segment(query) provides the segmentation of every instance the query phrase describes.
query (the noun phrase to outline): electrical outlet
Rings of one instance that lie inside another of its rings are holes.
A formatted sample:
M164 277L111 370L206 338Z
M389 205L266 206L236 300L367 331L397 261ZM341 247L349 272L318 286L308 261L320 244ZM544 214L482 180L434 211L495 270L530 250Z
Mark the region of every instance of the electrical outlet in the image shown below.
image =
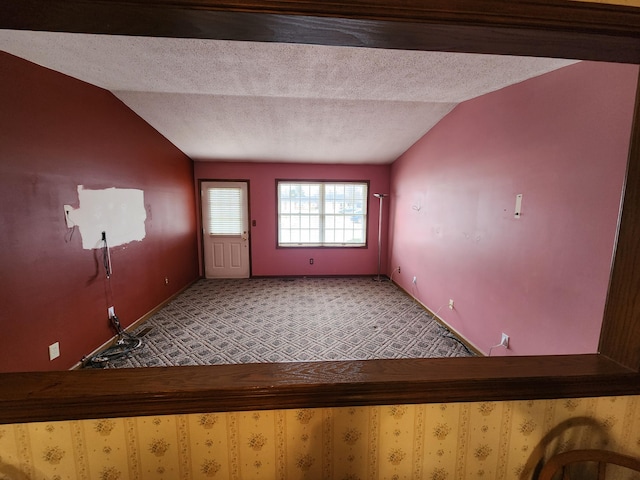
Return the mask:
M167 285L169 284L169 278L167 277L166 276L164 280L166 286Z
M54 360L54 359L59 357L60 355L60 351L59 342L56 342L48 346L49 350L49 356L50 360Z
M309 259L309 264L312 265L314 264L314 259L312 258Z
M110 306L112 307L108 307L108 318L110 319L114 317L115 315L115 311L114 306Z
M418 277L414 276L412 281L414 285L417 284L417 278Z
M509 338L510 338L507 334L503 333L502 334L500 345L508 349L509 347Z
M455 300L451 299L450 298L448 306L449 308L449 309L453 310L454 308L454 301Z
M402 273L401 272L401 267L399 266L398 265L397 270L398 274Z

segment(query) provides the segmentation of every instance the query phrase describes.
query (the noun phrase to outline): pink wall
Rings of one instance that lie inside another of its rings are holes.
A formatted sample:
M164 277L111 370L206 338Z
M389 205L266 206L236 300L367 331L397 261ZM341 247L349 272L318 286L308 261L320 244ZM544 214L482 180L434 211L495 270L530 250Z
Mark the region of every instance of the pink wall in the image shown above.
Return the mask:
M567 354L596 352L597 348L627 157L638 66L583 62L461 104L393 164L391 172L390 267L401 266L401 273L393 279L485 353L500 341L501 331L511 336L511 350L494 349L492 355ZM521 219L514 219L515 197L521 193L523 198ZM446 308L449 298L455 301L454 311Z
M0 281L0 371L54 370L67 369L114 335L107 317L107 305L112 302L123 325L128 326L197 277L196 212L193 196L193 162L109 92L0 52ZM70 233L64 223L63 204L78 207L78 184L90 190L117 187L143 190L147 214L145 239L111 249L114 274L109 288L97 250L83 250L80 232ZM48 345L60 342L61 356L51 362L48 356Z
M200 180L249 180L250 209L251 219L256 222L256 226L251 228L251 263L253 276L271 276L338 275L358 275L373 274L377 272L378 258L377 240L378 228L379 201L371 196L374 192L388 193L390 165L316 165L285 163L255 163L195 162L195 173L196 183ZM277 236L276 179L311 180L370 180L370 196L368 214L368 248L276 248ZM387 236L387 215L383 211L383 239ZM382 266L386 261L386 249L383 249ZM309 258L314 258L314 265L309 265Z

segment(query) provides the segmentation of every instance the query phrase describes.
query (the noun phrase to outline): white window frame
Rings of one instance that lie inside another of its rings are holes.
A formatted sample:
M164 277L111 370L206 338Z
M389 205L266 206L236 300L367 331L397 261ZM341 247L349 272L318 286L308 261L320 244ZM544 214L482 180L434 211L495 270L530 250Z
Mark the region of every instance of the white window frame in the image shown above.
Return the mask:
M350 181L276 180L277 212L277 248L321 247L340 248L362 248L367 246L368 208L369 181ZM309 192L308 201L292 202L291 189ZM317 198L315 202L311 200L317 193ZM347 193L339 192L344 189Z

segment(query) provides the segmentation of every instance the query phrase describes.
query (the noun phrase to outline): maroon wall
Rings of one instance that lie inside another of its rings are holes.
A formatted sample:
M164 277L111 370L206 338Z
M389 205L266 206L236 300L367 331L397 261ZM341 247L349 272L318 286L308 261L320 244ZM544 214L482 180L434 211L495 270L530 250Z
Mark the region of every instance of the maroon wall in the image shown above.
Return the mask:
M197 277L196 214L193 189L193 162L109 92L4 53L0 53L0 257L0 371L17 371L67 369L114 335L107 318L107 306L113 304L123 325L129 325ZM145 239L111 249L114 275L108 283L97 250L83 250L80 233L67 230L63 213L64 203L78 208L78 184L87 189L130 188L143 190L147 214ZM48 356L48 345L60 341L61 356L51 362Z
M638 71L638 66L582 62L462 103L392 165L390 228L390 267L402 266L401 274L393 278L486 354L498 355L565 354L596 353L610 272L621 195L627 161ZM511 336L510 349L490 348L500 342L502 332ZM513 218L517 194L523 194L521 218ZM449 299L454 299L454 310L447 308Z
M252 276L345 275L365 275L377 273L378 257L378 236L379 200L373 197L373 193L388 193L390 165L301 164L293 163L209 162L195 162L195 181L212 179L219 180L229 179L249 181L250 220L257 222L255 227L250 227L251 255ZM336 180L369 181L369 197L367 243L367 248L277 248L277 206L276 179L305 180ZM383 212L382 238L387 239L387 213ZM381 254L381 272L386 273L386 248ZM314 258L314 264L310 265L309 258ZM388 204L384 204L383 209L388 211Z

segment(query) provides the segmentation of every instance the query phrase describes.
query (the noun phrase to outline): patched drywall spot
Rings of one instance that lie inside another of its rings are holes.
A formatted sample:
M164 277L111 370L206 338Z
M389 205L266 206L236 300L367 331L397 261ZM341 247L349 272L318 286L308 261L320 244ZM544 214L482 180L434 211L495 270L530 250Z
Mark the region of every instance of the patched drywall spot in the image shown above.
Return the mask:
M84 249L93 249L103 247L102 232L106 232L107 240L110 247L122 245L135 241L141 241L146 235L145 225L146 213L144 202L144 191L136 189L109 188L98 190L90 190L78 185L79 208L75 209L65 205L65 214L68 222L79 228Z

